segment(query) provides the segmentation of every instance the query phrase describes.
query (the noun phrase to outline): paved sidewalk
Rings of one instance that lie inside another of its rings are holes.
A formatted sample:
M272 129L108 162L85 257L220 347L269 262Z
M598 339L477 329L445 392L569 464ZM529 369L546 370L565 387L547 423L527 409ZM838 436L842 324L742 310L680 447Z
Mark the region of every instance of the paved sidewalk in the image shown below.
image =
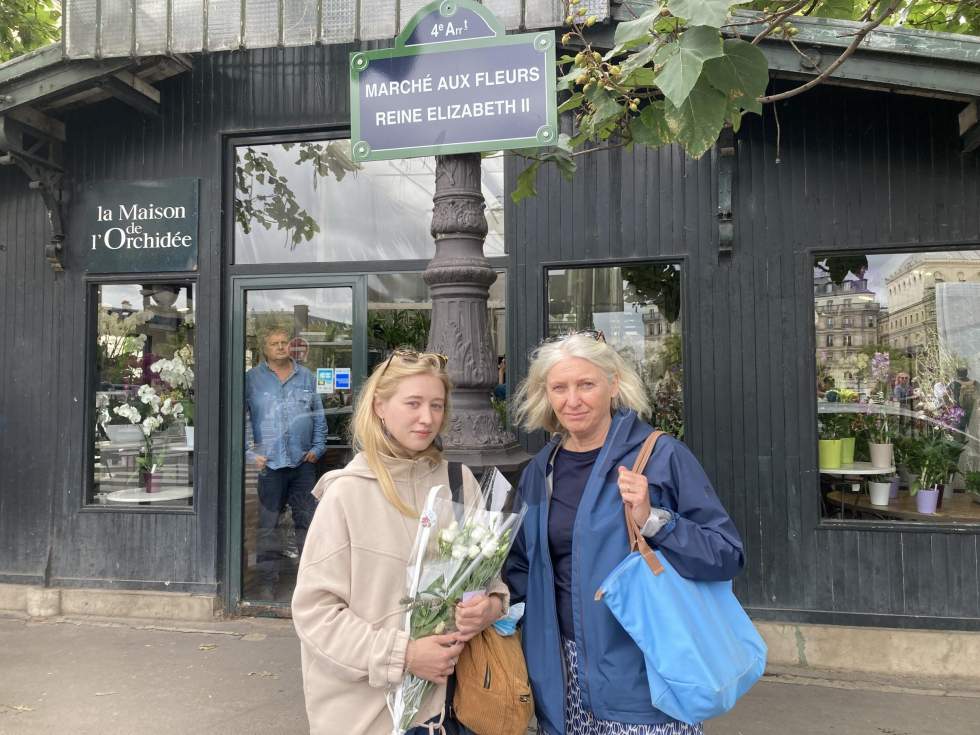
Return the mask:
M63 619L41 622L0 616L0 735L57 733L71 735L159 734L260 735L306 732L297 641L289 621L252 619L183 626L174 622ZM781 672L764 680L728 715L707 725L707 735L976 735L980 730L980 692L946 682L860 680L850 677ZM337 735L345 734L342 723L338 723Z

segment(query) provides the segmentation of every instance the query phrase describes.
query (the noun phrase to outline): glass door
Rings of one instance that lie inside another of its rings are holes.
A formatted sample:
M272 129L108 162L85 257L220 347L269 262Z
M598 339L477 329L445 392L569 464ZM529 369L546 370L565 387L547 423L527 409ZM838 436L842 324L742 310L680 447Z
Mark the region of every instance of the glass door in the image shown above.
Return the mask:
M229 404L230 446L229 576L230 602L244 610L276 607L287 609L295 584L299 560L316 504L311 492L322 473L345 465L351 456L349 434L353 397L366 371L365 324L365 286L363 277L288 277L234 277L233 337Z

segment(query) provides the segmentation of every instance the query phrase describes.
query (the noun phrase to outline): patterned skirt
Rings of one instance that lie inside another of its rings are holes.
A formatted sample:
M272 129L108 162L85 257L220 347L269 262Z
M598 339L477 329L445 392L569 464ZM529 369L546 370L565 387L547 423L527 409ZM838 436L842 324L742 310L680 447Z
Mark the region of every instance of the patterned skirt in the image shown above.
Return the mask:
M597 719L594 714L583 706L581 689L578 682L577 663L578 654L575 641L562 639L566 677L565 726L565 735L704 735L702 724L692 725L677 721L673 721L656 725L630 724Z

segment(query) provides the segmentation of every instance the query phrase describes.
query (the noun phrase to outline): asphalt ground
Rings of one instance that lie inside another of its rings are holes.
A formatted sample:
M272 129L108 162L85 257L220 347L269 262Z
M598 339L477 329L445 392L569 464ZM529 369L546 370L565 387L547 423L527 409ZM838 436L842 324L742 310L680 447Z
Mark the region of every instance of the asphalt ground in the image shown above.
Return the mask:
M299 664L299 645L289 620L244 619L183 626L177 622L59 618L40 621L0 616L0 735L53 733L75 735L240 734L307 733ZM842 672L779 669L768 674L729 714L706 724L706 735L980 735L980 683L858 677ZM338 722L337 735L346 732Z

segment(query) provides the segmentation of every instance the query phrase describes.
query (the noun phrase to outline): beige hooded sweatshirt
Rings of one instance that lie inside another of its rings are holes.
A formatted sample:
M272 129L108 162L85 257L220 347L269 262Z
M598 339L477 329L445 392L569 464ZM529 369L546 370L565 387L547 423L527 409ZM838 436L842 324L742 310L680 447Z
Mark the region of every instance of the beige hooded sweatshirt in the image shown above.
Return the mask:
M397 687L404 675L408 635L403 631L404 608L400 603L406 593L407 567L416 535L418 519L405 517L386 500L379 484L362 453L357 455L345 468L325 474L313 490L320 501L307 536L292 602L292 618L300 639L305 698L311 735L390 735L393 723L385 702L386 689ZM384 458L401 499L421 510L433 485L449 485L447 461L436 464L425 458L415 460ZM416 725L439 715L445 700L445 686L438 686L431 692L415 718ZM468 468L463 467L464 494L468 499L478 493L478 483ZM490 591L506 595L506 587L499 582Z

